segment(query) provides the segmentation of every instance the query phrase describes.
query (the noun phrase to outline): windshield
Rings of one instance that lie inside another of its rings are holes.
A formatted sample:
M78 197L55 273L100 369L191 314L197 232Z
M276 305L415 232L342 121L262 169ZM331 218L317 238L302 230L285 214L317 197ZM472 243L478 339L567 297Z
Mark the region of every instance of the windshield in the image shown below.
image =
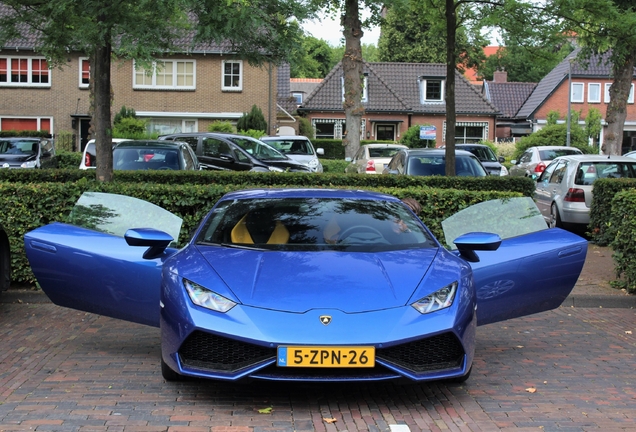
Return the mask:
M271 145L279 151L284 154L297 155L313 155L314 153L313 147L309 141L305 139L279 139L273 140L267 139L264 143Z
M4 154L25 155L37 154L39 146L39 140L30 139L32 140L24 139L26 140L0 140L0 154Z
M442 222L447 247L455 250L454 240L461 235L471 232L487 232L499 234L502 240L548 229L547 224L531 197L518 197L520 198L499 199L482 202L471 206L453 215Z
M282 250L340 250L364 252L438 247L429 234L403 203L390 201L365 199L307 198L259 198L221 202L209 216L197 240L197 244L211 244L236 247Z
M273 147L265 143L258 140L247 137L230 137L229 139L258 160L287 160L288 158Z
M179 154L178 150L172 149L145 147L140 148L120 147L116 147L113 152L113 168L117 170L146 170L151 169L176 170L180 170Z
M376 147L378 148L369 147L368 150L370 158L390 158L394 156L402 148L388 147Z
M488 147L457 147L457 149L467 150L476 156L480 161L485 162L497 162L497 158L492 150Z
M69 223L81 227L122 237L128 229L137 228L153 228L170 234L177 242L181 227L182 219L162 208L142 200L128 196L113 194L93 192L84 192L76 203L69 216Z

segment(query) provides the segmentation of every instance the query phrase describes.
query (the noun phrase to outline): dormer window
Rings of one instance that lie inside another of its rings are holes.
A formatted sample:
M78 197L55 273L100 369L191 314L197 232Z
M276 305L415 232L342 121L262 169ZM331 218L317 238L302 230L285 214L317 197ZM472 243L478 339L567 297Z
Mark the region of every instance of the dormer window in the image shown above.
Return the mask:
M420 77L421 94L422 98L422 103L429 102L441 102L444 100L445 84L445 80L441 78L433 77Z
M363 86L361 98L361 102L365 103L368 102L368 89L367 85L368 79L368 73L365 73L363 79ZM344 77L341 78L342 96L342 100L344 103L345 99L345 92Z

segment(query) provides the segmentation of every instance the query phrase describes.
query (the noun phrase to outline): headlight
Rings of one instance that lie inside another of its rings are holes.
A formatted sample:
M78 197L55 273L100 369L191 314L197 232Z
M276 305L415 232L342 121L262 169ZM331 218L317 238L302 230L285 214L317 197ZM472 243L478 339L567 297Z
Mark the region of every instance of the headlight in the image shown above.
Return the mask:
M315 169L319 164L319 163L318 159L311 159L310 161L309 159L308 165L310 168Z
M269 171L276 172L284 172L284 170L280 168L272 166L270 166L268 167Z
M417 301L411 305L421 314L425 314L429 313L450 307L452 304L457 291L458 284L457 280L441 289Z
M506 167L502 165L500 173L500 176L505 176L509 175L509 172Z
M21 168L35 168L37 162L35 161L26 161L28 162L24 162L21 164Z
M235 307L236 303L228 299L193 282L184 279L183 282L191 300L195 304L208 309L224 313Z

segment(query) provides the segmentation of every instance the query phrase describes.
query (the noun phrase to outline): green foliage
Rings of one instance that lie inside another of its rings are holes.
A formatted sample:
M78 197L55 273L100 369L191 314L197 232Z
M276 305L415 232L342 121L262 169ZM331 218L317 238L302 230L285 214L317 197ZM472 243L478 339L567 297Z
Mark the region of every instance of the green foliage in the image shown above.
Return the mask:
M292 57L290 63L290 75L294 78L324 78L338 61L333 54L333 48L324 40L316 38L312 36L307 36L303 38L301 46L292 53Z
M546 117L547 125L551 126L552 125L556 125L558 120L560 119L561 115L558 110L552 110L550 111L549 111Z
M525 150L530 147L539 146L565 146L567 141L567 126L563 124L546 126L528 136L521 138L515 147L515 152L512 159L518 160ZM590 154L595 153L594 149L588 145L588 141L584 131L578 124L573 122L570 126L570 146L579 148L585 153Z
M267 135L266 131L260 130L249 129L244 131L242 130L237 132L237 134L251 137L256 139L260 139L262 137Z
M46 164L48 165L41 168L71 169L78 169L81 162L82 154L81 152L77 152L64 150L57 150L56 148L56 153L51 159L50 163Z
M298 119L299 123L299 135L305 136L311 140L314 138L314 130L311 124L310 120L304 117L301 117Z
M140 139L147 136L146 121L135 117L122 117L118 122L113 124L112 136L115 138L119 138Z
M235 131L234 127L231 122L227 121L214 121L207 128L208 132L234 133L235 133Z
M430 126L427 124L422 125L416 125L409 127L405 133L402 136L399 142L402 144L406 145L410 148L434 148L436 145L436 140L424 140L420 139L420 126Z
M350 163L342 159L321 159L321 163L323 167L323 172L328 173L344 173L346 168Z
M54 144L56 153L60 151L73 151L75 146L75 137L72 131L60 131L56 133Z
M238 132L252 130L265 131L269 131L268 126L261 109L257 106L253 105L251 110L249 113L245 113L242 117L238 119L236 128Z
M590 138L597 142L599 136L602 129L602 116L600 110L591 106L585 119L585 127L586 135Z
M131 118L136 119L136 112L135 110L131 108L127 108L123 105L119 112L115 115L113 120L113 124L116 125L122 121L122 119L126 119Z
M628 293L636 293L636 216L636 190L632 188L616 193L611 202L611 208L609 222L612 227L613 236L611 241L610 246L614 252L613 256L616 266L615 268L617 277L623 277L612 284L618 287L626 289Z
M619 225L615 222L612 211L612 201L617 194L625 190L634 190L636 187L636 179L597 179L594 183L594 197L590 209L590 221L588 225L588 232L594 242L602 246L606 246L610 244L617 235L617 229ZM629 214L627 208L618 213L616 217L620 218L624 215Z
M19 131L15 130L4 130L0 132L0 137L4 138L7 137L33 137L50 138L51 134L45 130L36 131L22 130Z
M394 3L387 11L378 44L379 60L385 62L433 63L446 63L446 37L443 8L438 8L430 2L425 0L410 0L403 3ZM481 35L480 31L473 31L465 24L457 29L455 51L462 69L466 69L479 64L485 59L482 47L487 45L487 41ZM468 8L458 8L461 16Z
M315 139L311 141L313 142L315 148L323 148L325 153L323 158L328 159L345 159L345 154L343 145L341 139Z

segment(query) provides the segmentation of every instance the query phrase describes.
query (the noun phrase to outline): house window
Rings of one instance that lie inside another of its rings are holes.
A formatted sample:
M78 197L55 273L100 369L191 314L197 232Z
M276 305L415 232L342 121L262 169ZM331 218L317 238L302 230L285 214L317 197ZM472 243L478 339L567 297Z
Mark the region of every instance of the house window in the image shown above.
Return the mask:
M601 101L601 87L600 83L589 83L588 86L588 102L593 103L600 103Z
M170 118L148 118L146 125L147 131L150 133L157 133L160 135L179 133L198 132L198 124L197 120Z
M457 122L455 132L455 144L472 143L478 143L483 140L488 138L488 122ZM442 137L445 138L446 132L446 122L444 122L444 129L442 133Z
M183 61L185 60L167 60L163 61L153 62L152 69L147 70L140 66L134 66L134 75L133 88L142 89L157 89L180 90L194 90L196 87L196 62L193 60Z
M45 87L50 87L50 71L47 60L42 57L0 57L0 85L5 86L22 86Z
M421 97L422 103L429 102L440 102L444 100L444 94L445 80L437 78L430 78L426 79L422 79L420 83L421 87Z
M605 83L604 96L604 101L605 103L609 103L610 99L610 95L609 90L612 84L613 83ZM634 84L632 83L630 88L630 92L628 98L627 103L634 103Z
M571 102L584 102L584 84L582 83L572 83L571 86Z
M368 102L368 94L367 85L368 79L366 75L365 75L363 79L363 88L361 98L361 102L366 103L364 102ZM345 97L345 92L344 77L341 78L342 96L342 100L344 103Z
M90 80L90 63L88 58L79 58L79 88L88 88Z
M292 98L293 96L296 100L296 102L299 106L300 105L303 103L303 93L299 92L292 92Z
M315 131L315 137L320 138L341 139L346 133L346 125L344 119L312 119L312 125Z
M222 90L227 91L242 91L242 60L236 60L228 61L223 61L222 88Z

